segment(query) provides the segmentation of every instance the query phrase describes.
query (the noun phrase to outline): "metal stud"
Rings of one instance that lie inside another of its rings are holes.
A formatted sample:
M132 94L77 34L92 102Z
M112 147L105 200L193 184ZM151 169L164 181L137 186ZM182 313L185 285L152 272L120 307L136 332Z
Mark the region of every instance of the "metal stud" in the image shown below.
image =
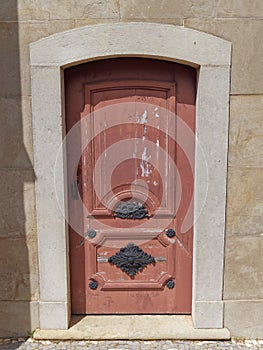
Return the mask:
M167 288L172 289L174 288L175 284L176 283L172 280L168 280L166 284Z
M174 229L167 229L166 234L169 238L171 238L175 236L176 234Z
M95 238L97 234L95 230L91 229L88 229L87 236L88 234L88 237L92 239Z
M93 290L97 289L98 285L98 283L96 281L92 280L91 282L90 280L89 287L89 288Z

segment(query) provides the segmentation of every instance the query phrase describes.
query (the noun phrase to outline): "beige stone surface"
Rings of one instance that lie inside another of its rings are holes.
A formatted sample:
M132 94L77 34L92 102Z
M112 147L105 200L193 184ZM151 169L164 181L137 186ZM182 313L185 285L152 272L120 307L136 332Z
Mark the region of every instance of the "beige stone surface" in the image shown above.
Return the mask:
M120 22L138 22L151 23L170 24L179 26L183 26L183 18L154 18L148 17L150 18L122 18L121 17Z
M18 301L0 301L0 337L11 337L26 336L39 326L38 317L38 302Z
M80 0L78 1L74 0L68 1L70 0L51 1L53 0L40 0L36 1L28 0L18 0L18 16L20 21L31 20L49 20L87 18L119 18L119 7L118 0Z
M193 303L194 307L192 309L192 317L195 328L204 329L209 329L213 328L222 329L223 327L223 315L224 307L223 303L220 299L219 301L196 301ZM213 285L215 279L207 277L208 283L205 284L209 287ZM217 272L215 270L215 275ZM213 268L210 269L213 270Z
M169 315L128 315L97 316L73 317L71 325L68 330L37 330L34 334L34 339L81 339L85 340L92 339L144 339L148 340L157 339L229 339L230 335L227 329L194 329L191 316Z
M224 299L236 300L241 299L263 299L263 238L261 237L228 237L226 241L225 271L224 282Z
M228 108L229 73L226 67L201 67L199 78L199 87L197 95L197 116L196 133L198 140L198 144L202 147L202 151L196 148L195 171L195 202L194 215L195 219L194 228L193 287L193 297L195 308L193 312L195 324L202 328L209 327L220 327L222 323L223 313L221 300L222 296L223 271L224 249L225 208L227 163ZM201 157L203 151L205 158Z
M19 23L19 29L18 27L18 23L14 22L0 23L0 44L1 48L0 53L1 73L0 96L6 96L10 95L14 96L27 95L31 95L30 85L29 60L29 43L30 43L52 34L70 29L74 27L74 20L55 20L51 21L32 21Z
M235 17L254 18L262 18L263 16L263 4L262 0L241 0L243 1L237 0L219 0L216 5L216 16L219 17L227 17L231 18Z
M1 169L0 170L0 179L1 177L0 186L0 238L16 238L35 233L36 224L35 219L35 204L34 181L34 175L33 170L2 169Z
M257 217L263 215L263 168L237 168L229 167L228 172L227 207L227 216L246 216Z
M122 19L131 18L138 18L142 19L147 18L158 19L162 18L169 19L175 18L198 17L210 17L213 15L214 5L214 1L204 0L160 0L162 1L154 0L134 0L130 1L124 0L120 0L120 15Z
M227 236L235 235L244 236L254 235L261 236L263 235L263 216L257 216L241 215L229 216L228 214L226 221L226 232Z
M184 22L185 27L188 27L203 31L220 37L230 41L233 43L232 65L231 80L231 94L263 94L263 54L262 56L263 46L262 34L263 28L263 20L239 19L218 20L210 19L194 19L186 19Z
M6 1L1 1L0 16L0 21L16 21L17 19L17 0L8 0Z
M19 28L19 46L20 66L21 88L21 95L31 95L30 72L30 62L29 45L30 43L58 32L62 32L66 30L70 29L74 27L74 20L54 20L52 21L34 22L20 23Z
M65 302L53 302L55 301L50 302L40 301L39 304L39 327L42 329L51 329L55 330L68 329L69 323L71 316L71 311L70 309L68 314L68 304ZM42 299L46 299L44 298L42 297Z
M165 25L154 23L129 23L103 24L95 26L88 26L69 31L52 36L31 44L31 65L36 66L57 66L72 65L77 62L81 62L96 58L114 56L127 55L149 57L174 60L178 62L187 62L188 65L199 66L204 65L223 66L227 69L230 63L231 44L226 41L204 33L186 28L170 25Z
M1 239L0 252L0 278L1 282L0 287L0 300L27 300L25 301L33 300L37 300L39 296L38 289L38 270L36 237L31 236L26 238Z
M18 96L0 97L0 120L1 124L0 133L1 146L0 159L0 167L10 168L32 169L33 158L32 131L31 102L31 98L26 96L22 98Z
M0 60L1 64L0 68L1 76L0 92L0 96L7 96L9 95L18 96L21 94L20 81L20 65L19 58L18 27L18 23L12 22L5 22L7 23L0 22L0 48L1 46L0 55Z
M263 95L251 95L249 96L232 96L230 102L230 122L229 145L229 154L228 161L230 166L253 167L263 167Z
M240 301L225 301L225 326L230 330L231 336L236 337L257 339L262 339L263 329L262 314L263 316L263 300L251 301L242 300Z
M74 28L76 28L88 25L92 25L106 23L114 23L117 21L113 18L114 19L107 19L109 18L104 19L92 18L84 18L80 19L75 19L74 22Z
M0 234L1 241L0 248L0 300L36 300L38 297L38 266L35 209L34 176L32 170L0 169L0 176L1 180L0 185L0 225L1 223Z

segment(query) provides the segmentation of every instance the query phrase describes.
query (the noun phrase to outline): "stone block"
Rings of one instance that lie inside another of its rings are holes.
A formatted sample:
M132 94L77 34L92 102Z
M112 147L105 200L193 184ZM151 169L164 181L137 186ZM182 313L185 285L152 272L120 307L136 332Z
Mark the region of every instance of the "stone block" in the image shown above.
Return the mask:
M40 328L43 329L67 329L69 324L68 304L64 302L40 302L39 304L40 318ZM52 314L52 318L50 318L50 314Z
M228 174L227 204L227 216L246 216L257 217L263 215L263 168L237 168L229 167Z
M262 115L263 95L258 95L256 96L232 96L230 102L230 119L229 142L229 154L228 161L230 166L253 167L263 167L263 120Z
M85 315L85 317L79 316L73 316L69 329L62 330L56 329L37 329L34 335L34 339L39 340L43 339L64 340L80 339L85 340L101 340L105 339L142 340L189 339L230 339L230 332L226 329L198 329L194 328L191 315ZM151 343L148 349L157 349ZM133 348L138 349L137 343Z
M263 241L262 237L228 237L226 241L225 266L224 283L224 299L238 300L239 299L258 299L263 298L263 268L262 270L263 262Z
M133 1L120 0L120 13L121 19L129 19L134 18L147 19L151 18L152 19L168 19L192 17L210 17L213 15L214 5L213 1L203 0L198 0L194 1L188 0L183 1L181 0L161 0L163 1L154 0L150 1L146 0L131 0Z
M194 304L195 306L193 312L193 323L195 328L205 329L214 328L223 328L223 302L221 301L195 301Z
M119 6L117 0L85 0L75 1L61 0L57 2L56 1L44 0L35 1L29 0L18 1L18 15L20 21L31 20L61 20L66 19L89 18L112 18L119 19Z
M198 146L196 150L195 203L195 229L194 242L195 252L193 260L193 299L199 301L217 301L221 299L222 292L223 270L224 234L225 220L225 207L227 160L228 108L228 104L221 101L227 101L229 90L229 70L225 67L211 67L209 66L200 68L199 82L202 87L199 91L197 99L198 118L198 122L196 126L196 133L199 145L202 149L202 152ZM202 306L203 311L206 306ZM218 84L213 83L217 80Z
M6 0L1 2L0 15L0 21L16 21L17 19L17 0Z
M20 23L12 22L0 23L0 44L1 48L0 53L1 69L1 73L0 96L16 96L25 95L27 96L31 94L30 87L30 74L29 69L30 65L29 52L29 43L36 41L42 38L58 32L64 31L74 27L74 20L63 20L65 21L53 20L55 21L25 22Z
M224 326L229 329L232 337L237 337L257 339L257 338L261 339L263 332L263 324L262 320L263 310L263 300L253 301L241 300L243 301L225 301L225 309Z
M34 234L36 225L35 220L35 205L34 180L33 170L0 169L0 176L1 180L0 185L0 222L1 226L0 231L0 238L14 238L25 237L25 235Z
M182 26L183 24L183 18L142 18L124 18L119 21L124 22L137 22L150 23L169 24L175 25L178 26Z
M15 301L0 301L0 337L13 337L26 336L38 327L39 327L38 304L37 302Z
M37 245L35 213L35 207L34 180L33 171L9 169L0 169L1 186L0 191L1 195L0 204L0 221L1 225L0 234L1 241L0 250L0 300L33 300L38 298L38 268Z
M262 34L263 28L263 20L245 19L230 19L226 20L200 19L192 18L194 19L186 19L184 22L185 27L189 27L215 35L232 42L233 44L232 60L231 83L231 94L263 94L263 54L262 56L263 46Z
M216 9L216 17L231 18L235 17L254 18L262 18L263 16L263 2L260 0L252 0L254 1L246 0L241 1L239 0L220 0L217 2Z
M113 18L114 19L107 19L89 18L84 18L82 19L75 19L74 22L74 28L83 27L83 26L92 25L100 24L105 23L114 23L117 21Z
M119 1L117 0L81 0L83 1L79 1L77 6L74 6L74 18L83 18L104 19L115 19L115 21L119 20L120 14Z
M1 282L0 289L0 300L13 300L22 301L37 300L39 296L38 287L38 272L37 249L36 237L31 236L26 238L1 239L0 254L0 278Z
M257 236L262 236L263 234L263 217L261 216L236 215L234 216L227 216L226 223L226 232L227 236L237 235L240 236L248 236L252 235Z
M0 119L1 123L0 136L1 153L0 154L0 167L10 168L32 169L33 157L32 132L31 97L24 97L22 98L17 96L3 97L0 96Z
M72 20L57 21L52 21L39 22L19 23L19 38L20 60L20 68L21 90L21 95L31 95L30 72L30 61L29 44L36 41L40 39L51 35L55 33L65 31L74 28L74 21Z
M19 44L18 23L14 22L0 22L0 45L1 49L0 51L1 73L0 96L5 96L9 95L18 96L21 94L20 81L20 61Z

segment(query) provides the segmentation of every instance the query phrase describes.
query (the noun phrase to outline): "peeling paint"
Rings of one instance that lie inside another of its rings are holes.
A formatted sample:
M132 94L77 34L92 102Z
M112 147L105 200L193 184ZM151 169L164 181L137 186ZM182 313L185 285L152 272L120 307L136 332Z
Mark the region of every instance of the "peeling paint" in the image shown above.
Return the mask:
M157 180L156 182L155 180L153 183L154 186L157 186L158 184Z
M156 142L157 149L156 152L157 160L159 160L159 148L160 144L159 143L159 139L157 139Z
M155 117L158 118L160 117L159 110L158 106L157 108L156 106L154 110L155 112Z
M153 171L149 169L150 165L148 162L150 160L151 156L147 156L147 149L148 148L144 147L144 150L142 154L142 160L140 164L141 170L142 171L141 176L144 177L148 177L152 172Z
M147 110L145 110L141 118L141 124L146 124L147 122Z

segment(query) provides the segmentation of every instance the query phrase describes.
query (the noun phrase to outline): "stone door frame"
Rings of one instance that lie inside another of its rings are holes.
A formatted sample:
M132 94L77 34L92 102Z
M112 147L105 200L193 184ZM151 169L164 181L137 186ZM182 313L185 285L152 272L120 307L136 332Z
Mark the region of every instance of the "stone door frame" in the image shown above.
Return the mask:
M36 199L40 287L39 315L41 329L68 329L71 315L70 304L68 238L67 225L64 214L67 207L65 160L62 153L57 157L65 132L63 69L81 63L104 58L127 56L153 58L177 62L195 67L198 71L196 126L196 142L201 147L196 147L195 163L193 276L192 317L195 328L223 328L223 284L227 164L231 43L206 33L171 25L136 22L129 23L103 24L83 27L56 34L30 44L34 149L34 165L36 180ZM59 180L54 185L54 176L55 162L59 171ZM58 195L60 207L57 201Z

